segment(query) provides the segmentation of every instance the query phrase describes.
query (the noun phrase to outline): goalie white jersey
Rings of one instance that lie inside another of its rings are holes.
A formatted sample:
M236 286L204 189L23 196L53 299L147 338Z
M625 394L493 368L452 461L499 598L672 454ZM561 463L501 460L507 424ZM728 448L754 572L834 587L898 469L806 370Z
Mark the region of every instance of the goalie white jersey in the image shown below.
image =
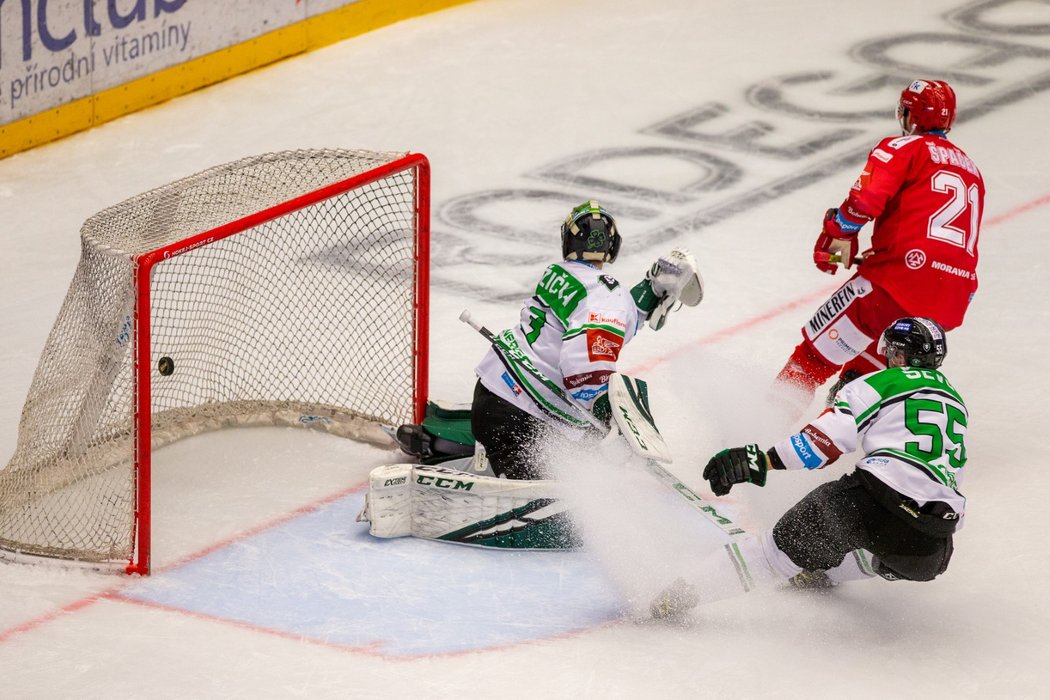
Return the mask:
M844 386L836 396L834 404L800 431L773 446L787 469L819 469L861 446L866 456L858 462L857 468L870 473L897 492L914 500L920 506L936 501L948 504L962 520L965 510L965 499L958 489L963 477L966 456L965 439L969 417L963 399L940 371L929 369L897 367L865 375Z
M548 265L536 287L535 294L523 304L520 324L499 334L500 343L525 355L537 369L580 405L588 409L606 392L609 376L614 372L622 347L632 339L645 320L645 314L638 309L630 291L611 276L584 262L564 261ZM519 408L541 419L548 420L553 416L574 424L587 424L568 412L564 402L556 398L552 390L503 353L491 348L475 370L482 384L490 391Z

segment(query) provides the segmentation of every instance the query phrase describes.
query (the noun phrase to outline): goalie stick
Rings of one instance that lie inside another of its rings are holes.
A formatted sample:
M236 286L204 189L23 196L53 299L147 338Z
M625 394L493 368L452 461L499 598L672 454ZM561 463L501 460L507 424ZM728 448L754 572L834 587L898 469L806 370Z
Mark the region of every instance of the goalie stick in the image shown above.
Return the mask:
M688 501L690 505L729 536L734 537L745 532L729 518L719 512L712 504L695 492L656 461L672 462L671 454L657 428L648 404L647 384L642 380L634 379L619 373L612 373L609 382L610 402L618 432L623 435L634 453L644 457L647 470L660 481ZM546 386L568 406L580 413L596 428L603 432L607 429L593 414L581 407L519 351L518 353L524 361L521 366ZM464 310L458 318L473 328L494 346L497 352L509 351L490 330L474 321L468 309ZM609 430L608 440L617 430Z
M636 379L614 372L609 381L610 403L620 431L632 446L634 452L648 456L646 467L649 472L688 501L693 508L698 511L730 537L746 533L730 519L722 514L709 502L696 493L659 463L672 461L671 455L657 429L648 402L647 383L643 380ZM661 450L659 460L655 450ZM640 443L636 448L632 441Z
M505 360L515 364L541 383L567 407L578 421L588 423L602 433L608 433L610 429L589 411L579 405L560 387L537 368L532 362L529 357L518 349L510 346L503 342L486 327L474 321L469 310L465 310L459 315L459 320L465 323L482 335ZM556 414L550 414L556 419L560 418L564 424L573 424Z

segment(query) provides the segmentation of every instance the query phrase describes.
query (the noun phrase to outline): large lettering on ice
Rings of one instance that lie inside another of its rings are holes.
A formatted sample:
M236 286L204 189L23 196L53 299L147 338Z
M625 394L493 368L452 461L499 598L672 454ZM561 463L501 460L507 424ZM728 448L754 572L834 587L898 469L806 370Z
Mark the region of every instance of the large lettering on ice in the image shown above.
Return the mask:
M542 186L495 188L469 193L446 202L437 212L433 228L434 285L465 293L517 301L529 277L502 274L478 283L461 262L497 264L503 270L529 270L557 249L557 231L550 231L551 212L566 211L580 201L595 197L616 214L622 231L629 231L631 254L657 254L665 243L690 235L846 171L859 171L872 145L892 128L892 105L901 88L917 75L942 76L966 88L967 100L956 123L979 119L1050 89L1050 23L1021 22L1010 18L1033 17L1028 0L988 0L965 4L943 16L924 18L933 30L873 37L853 46L834 71L824 69L775 74L744 87L732 100L709 94L695 104L624 135L631 146L614 145L559 156L520 175ZM479 244L479 238L501 239L498 257ZM922 27L922 17L914 16L911 26Z

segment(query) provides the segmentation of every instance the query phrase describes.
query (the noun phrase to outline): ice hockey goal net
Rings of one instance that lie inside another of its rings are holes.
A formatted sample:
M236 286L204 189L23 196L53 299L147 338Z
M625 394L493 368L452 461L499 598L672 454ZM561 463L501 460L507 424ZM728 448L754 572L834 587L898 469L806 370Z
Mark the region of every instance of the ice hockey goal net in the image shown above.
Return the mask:
M127 572L148 573L150 565L151 450L182 437L227 426L296 425L367 440L387 440L377 425L421 421L426 401L428 308L429 165L423 155L337 150L275 152L222 165L132 198L87 219L81 231L81 260L41 357L22 412L15 454L0 474L0 549L15 553L96 562L125 562Z

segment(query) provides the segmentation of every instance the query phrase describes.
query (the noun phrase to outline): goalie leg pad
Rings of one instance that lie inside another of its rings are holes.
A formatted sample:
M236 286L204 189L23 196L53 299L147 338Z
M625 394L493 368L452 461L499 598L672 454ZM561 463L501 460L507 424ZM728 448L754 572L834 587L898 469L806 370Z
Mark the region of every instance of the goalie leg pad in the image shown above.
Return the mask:
M365 508L357 520L371 522L370 533L377 537L411 536L478 546L514 549L571 549L580 545L563 501L559 500L555 482L540 480L519 481L478 475L438 466L420 465L386 465L371 472Z
M411 483L413 464L393 464L379 467L371 471L369 477L369 489L365 497L364 507L357 517L357 522L370 522L370 533L374 536L384 538L403 537L411 534Z

